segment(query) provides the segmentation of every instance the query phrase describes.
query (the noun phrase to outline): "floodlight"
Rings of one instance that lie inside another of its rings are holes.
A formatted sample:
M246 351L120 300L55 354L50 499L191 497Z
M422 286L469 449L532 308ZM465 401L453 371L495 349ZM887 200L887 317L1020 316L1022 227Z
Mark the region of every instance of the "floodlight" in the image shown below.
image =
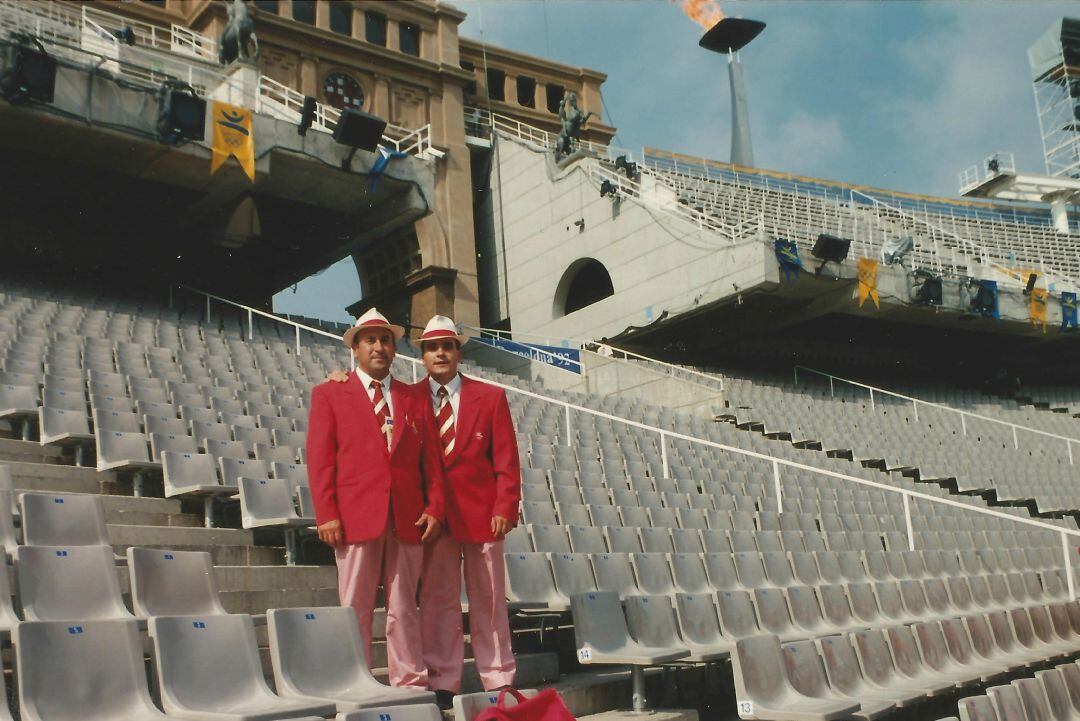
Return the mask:
M816 272L818 275L827 263L834 262L839 265L848 256L851 240L825 234L820 234L811 251L812 255L822 261Z
M197 96L195 91L190 85L177 81L170 80L163 83L159 92L159 109L157 129L161 142L174 145L184 139L191 140L204 140L205 134L206 100Z
M618 187L613 184L610 180L606 179L602 181L600 188L600 197L615 196L618 191Z
M616 158L614 166L616 170L623 170L629 179L634 180L638 175L638 168L637 163L628 161L626 155L622 155Z
M387 124L386 120L359 110L348 108L342 111L333 132L333 139L337 142L350 147L371 151L376 150L384 132Z
M914 272L915 283L913 287L913 299L916 304L926 306L941 306L943 301L943 291L942 278L924 269L919 269Z
M113 35L117 40L133 47L136 43L136 38L133 30L130 26L126 26L122 29L113 31Z

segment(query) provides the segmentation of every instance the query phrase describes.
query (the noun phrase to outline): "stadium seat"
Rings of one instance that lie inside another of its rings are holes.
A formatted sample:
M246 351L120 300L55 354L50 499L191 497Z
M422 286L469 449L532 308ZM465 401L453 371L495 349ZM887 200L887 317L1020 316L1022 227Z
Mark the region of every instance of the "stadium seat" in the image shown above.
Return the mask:
M632 595L625 598L626 623L631 636L636 642L645 646L675 650L689 649L690 654L684 658L692 662L708 662L727 657L729 653L729 648L708 649L697 645L692 646L681 639L670 597L664 596L642 596Z
M924 685L928 690L939 691L949 688L963 686L969 680L960 673L939 674L924 662L912 629L906 626L890 626L883 630L897 671L905 683ZM870 644L876 644L876 640L863 634L879 633L875 630L856 632L856 646L858 650L860 634Z
M847 697L859 699L863 706L862 713L866 712L867 700L886 709L892 706L904 707L926 699L926 692L901 684L881 685L870 682L864 676L851 641L847 636L825 636L818 640L818 646L829 684L837 692Z
M135 547L129 547L126 552L129 572L132 605L136 616L143 618L156 616L193 615L213 615L227 613L220 601L217 582L209 553L204 552L164 550Z
M986 695L963 698L958 701L959 721L999 721L999 717L995 708L993 701Z
M547 609L555 611L569 611L569 600L556 590L550 562L546 553L536 552L534 553L504 553L506 572L507 600L512 607L527 609Z
M102 502L100 496L75 494L54 494L25 492L20 494L19 501L24 540L27 545L50 546L108 545L109 541Z
M30 440L32 423L38 416L38 392L36 387L6 384L1 384L0 389L0 420L13 421L21 425L23 440Z
M23 546L17 547L15 554L15 568L23 617L28 621L66 621L128 619L132 616L122 602L112 549L106 546Z
M168 718L154 706L149 693L142 641L135 621L112 620L108 621L56 622L27 622L19 624L14 631L15 662L18 669L18 698L21 720L26 721L82 721L89 718L112 719L123 721L164 721ZM9 718L6 703L0 705L0 718Z
M347 607L320 607L314 608L270 609L267 614L270 654L277 691L281 696L310 702L333 703L339 712L371 707L434 703L435 696L433 692L413 688L385 686L374 679L367 665L354 609Z
M741 639L736 642L732 660L737 709L742 718L775 719L779 721L826 721L845 718L859 709L859 704L846 700L809 697L796 690L789 675L780 643L775 636L760 635Z
M334 721L440 721L443 717L439 707L434 704L415 704L384 707L365 708L337 714Z
M629 664L637 666L661 664L689 656L690 650L684 647L652 647L635 642L630 636L618 596L613 593L596 591L571 595L571 607L578 660L584 664Z
M163 708L168 715L207 721L258 721L262 719L310 719L332 715L335 711L334 703L314 702L279 697L271 691L263 676L252 619L245 615L187 615L149 618L149 630L153 643L156 675Z

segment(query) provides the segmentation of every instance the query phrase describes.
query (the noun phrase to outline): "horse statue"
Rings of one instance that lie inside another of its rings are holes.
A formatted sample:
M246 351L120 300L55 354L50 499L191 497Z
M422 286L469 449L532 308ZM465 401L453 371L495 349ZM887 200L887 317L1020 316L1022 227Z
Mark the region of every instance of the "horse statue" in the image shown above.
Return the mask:
M558 136L555 151L556 161L569 155L580 136L581 128L588 118L595 114L591 111L583 113L578 105L578 101L576 93L572 91L567 91L560 105L559 116L562 128Z
M246 3L242 0L233 0L228 7L228 21L219 39L219 62L225 66L236 60L257 60L259 56L259 46L252 19ZM254 45L254 52L249 54L248 49L249 44Z

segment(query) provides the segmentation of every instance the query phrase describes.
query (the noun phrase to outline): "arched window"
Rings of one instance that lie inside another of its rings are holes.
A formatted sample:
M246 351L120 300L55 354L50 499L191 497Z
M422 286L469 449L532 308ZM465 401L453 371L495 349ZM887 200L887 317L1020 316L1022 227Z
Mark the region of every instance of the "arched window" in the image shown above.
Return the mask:
M574 261L566 271L557 286L554 305L554 317L562 317L593 304L614 293L611 277L604 265L593 258L584 258Z

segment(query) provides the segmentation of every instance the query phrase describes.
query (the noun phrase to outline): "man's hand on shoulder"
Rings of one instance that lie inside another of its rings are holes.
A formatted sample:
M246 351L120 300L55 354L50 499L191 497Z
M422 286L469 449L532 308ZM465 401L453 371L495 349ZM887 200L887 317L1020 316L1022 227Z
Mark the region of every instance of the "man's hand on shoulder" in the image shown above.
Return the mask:
M335 548L344 545L344 534L340 520L335 519L324 523L317 526L317 533L320 540L324 543Z
M424 512L414 525L422 530L421 542L426 542L434 539L438 537L440 531L441 525L440 521L436 518Z
M338 369L330 372L326 377L323 382L337 382L342 383L347 381L349 376L349 372Z

